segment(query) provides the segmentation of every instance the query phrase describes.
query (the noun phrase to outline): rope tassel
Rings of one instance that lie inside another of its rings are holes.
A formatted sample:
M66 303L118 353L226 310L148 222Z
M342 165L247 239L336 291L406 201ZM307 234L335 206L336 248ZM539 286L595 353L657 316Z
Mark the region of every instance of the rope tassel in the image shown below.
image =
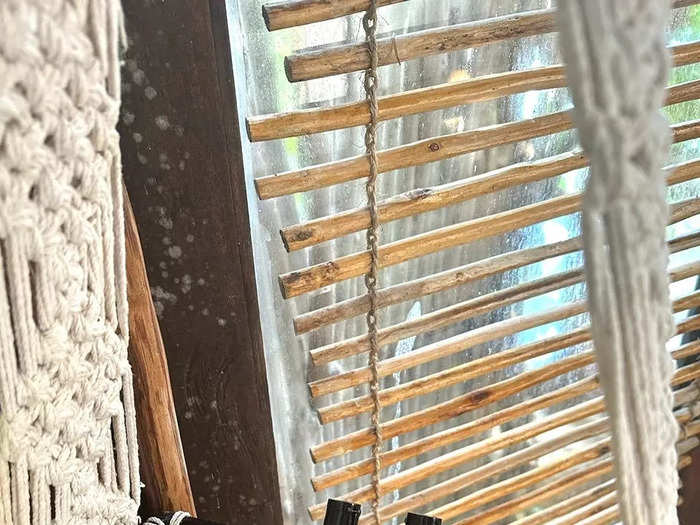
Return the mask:
M667 122L660 115L670 58L665 45L665 29L671 3L655 0L563 0L559 7L563 51L575 107L573 114L583 147L591 162L590 176L584 197L582 213L585 265L593 339L613 435L613 448L621 517L624 523L639 525L676 525L677 456L675 446L679 428L673 417L671 383L674 364L664 345L673 334L667 272L668 254L665 238L668 210L664 177L661 167L667 156L670 135Z

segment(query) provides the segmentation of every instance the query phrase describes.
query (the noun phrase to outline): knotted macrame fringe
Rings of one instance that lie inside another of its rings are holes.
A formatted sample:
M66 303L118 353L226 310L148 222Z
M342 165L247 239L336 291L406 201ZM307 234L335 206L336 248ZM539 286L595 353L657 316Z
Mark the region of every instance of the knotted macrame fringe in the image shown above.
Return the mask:
M673 333L667 271L668 255L664 234L668 215L665 180L661 169L669 151L669 128L660 113L670 62L665 43L665 30L670 8L668 0L560 0L559 7L560 36L575 107L573 113L582 144L592 163L582 213L586 277L593 335L603 391L612 425L613 447L621 515L625 524L636 525L667 525L676 523L677 478L675 442L679 431L672 412L671 378L674 364L664 345Z
M0 247L0 489L0 521L3 525L66 524L136 524L140 493L132 379L127 357L128 329L119 139L116 130L120 103L119 42L123 35L121 9L118 0L1 0L0 5Z

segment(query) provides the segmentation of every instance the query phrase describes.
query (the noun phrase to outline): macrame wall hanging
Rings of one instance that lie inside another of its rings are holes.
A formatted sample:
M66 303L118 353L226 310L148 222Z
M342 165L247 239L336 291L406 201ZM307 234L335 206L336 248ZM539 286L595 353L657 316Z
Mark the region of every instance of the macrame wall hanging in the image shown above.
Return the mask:
M3 525L58 524L135 524L140 492L132 382L127 356L128 335L119 139L116 130L120 101L118 47L122 37L120 4L117 0L3 0L0 4L0 246L0 476L0 521Z
M580 140L591 162L590 176L585 195L582 215L586 278L593 336L600 376L612 427L615 468L621 515L625 524L662 525L677 523L677 453L674 445L678 436L678 425L673 415L673 396L670 388L674 364L664 345L675 332L670 301L667 269L668 255L664 232L668 219L665 176L662 169L669 152L670 130L660 111L664 101L670 57L664 41L671 3L665 0L562 0L559 5L560 39L566 62L569 85L576 105L572 115L580 133Z

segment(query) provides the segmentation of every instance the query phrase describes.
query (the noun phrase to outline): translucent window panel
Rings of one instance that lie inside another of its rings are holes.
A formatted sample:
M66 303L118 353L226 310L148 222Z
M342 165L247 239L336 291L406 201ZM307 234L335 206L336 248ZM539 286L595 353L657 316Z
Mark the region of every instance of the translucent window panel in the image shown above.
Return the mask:
M366 200L363 180L260 202L252 185L252 179L364 153L363 127L253 144L245 142L245 130L241 123L260 303L285 521L292 524L309 522L306 506L368 483L366 477L316 495L308 482L311 477L367 457L367 448L314 466L309 455L309 447L368 425L368 417L352 418L328 425L319 424L316 408L363 394L363 387L311 400L306 383L338 371L366 365L365 354L321 367L311 366L308 350L365 332L365 321L361 316L297 337L292 330L292 317L364 293L362 278L352 279L285 302L279 291L277 275L365 249L364 231L289 254L285 251L278 232L284 226L362 206ZM283 57L297 50L334 42L362 40L361 14L271 33L266 30L261 15L262 0L230 0L229 13L239 111L242 117L329 105L363 99L361 72L292 84L284 76ZM555 34L499 42L484 47L414 60L380 68L380 90L382 95L495 73L532 68L561 62ZM382 122L378 130L381 149L435 136L542 115L571 107L566 88L532 92ZM576 133L571 131L495 148L413 168L382 174L378 183L379 198L459 180L522 161L541 159L576 148ZM583 190L587 170L579 170L549 179L519 186L445 208L383 224L380 242L386 243L452 224ZM383 287L442 271L498 254L571 238L581 233L578 214L572 214L382 269L379 283ZM547 0L413 0L380 9L379 33L396 34L552 6ZM463 286L383 309L379 321L384 326L413 318L486 293L581 266L580 252L551 259ZM586 286L578 284L387 346L382 351L383 358L406 353L430 343L512 316L532 313L584 298ZM402 383L494 352L567 331L588 321L585 314L529 330L384 378L384 386ZM581 351L580 345L388 407L382 419L395 418ZM548 391L592 372L590 367L544 383L505 400L438 425L396 437L384 444L389 449ZM700 39L700 11L695 7L675 10L669 34L671 44ZM671 107L666 112L672 123L698 118L696 101ZM698 157L697 140L673 146L672 162ZM669 189L670 200L677 201L699 194L696 180ZM670 81L677 83L700 78L698 65L676 68ZM698 219L689 219L671 228L673 236L699 228ZM436 481L432 479L388 496L385 503ZM673 257L676 265L698 257L697 249ZM692 278L674 286L674 295L682 294L694 285ZM384 476L416 464L414 459L389 467ZM527 420L523 419L495 428L491 433L502 432ZM451 450L447 447L419 457L420 462ZM490 459L463 465L463 471ZM546 415L546 411L528 417L532 420Z

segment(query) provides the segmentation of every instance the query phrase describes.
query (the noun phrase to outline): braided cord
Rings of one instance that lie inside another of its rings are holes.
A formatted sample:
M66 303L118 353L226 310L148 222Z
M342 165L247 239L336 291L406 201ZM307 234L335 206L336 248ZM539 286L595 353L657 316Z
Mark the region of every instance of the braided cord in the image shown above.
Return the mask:
M374 494L372 507L375 523L379 525L380 481L382 438L380 419L379 380L378 365L379 355L377 309L377 286L379 266L378 259L378 236L379 224L376 194L377 164L377 147L376 142L378 114L377 89L378 81L377 76L378 60L376 39L377 11L377 0L370 0L368 8L363 17L363 27L366 37L370 64L364 75L364 87L370 114L370 120L365 129L365 143L369 166L366 190L370 222L366 237L368 250L370 255L370 267L365 279L369 303L369 309L366 318L369 346L369 364L371 371L370 389L373 405L371 420L375 436L372 452L374 463L374 468L371 481Z

